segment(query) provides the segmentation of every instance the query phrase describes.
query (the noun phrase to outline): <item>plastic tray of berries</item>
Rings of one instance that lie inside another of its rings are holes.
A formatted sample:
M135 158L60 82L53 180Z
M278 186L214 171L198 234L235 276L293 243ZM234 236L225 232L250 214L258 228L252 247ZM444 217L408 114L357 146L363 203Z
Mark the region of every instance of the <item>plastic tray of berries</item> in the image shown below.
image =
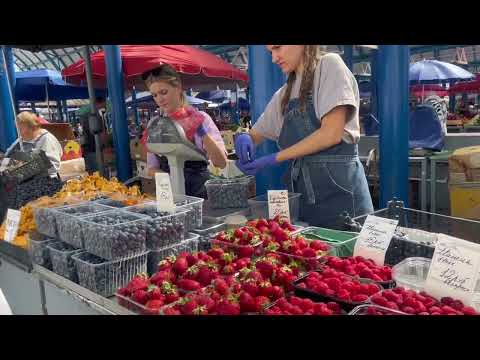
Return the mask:
M90 253L102 258L109 260L117 260L122 258L142 254L146 249L146 245L147 223L148 217L144 215L136 214L122 210L115 210L86 217L80 218L84 239L84 248Z
M148 260L147 269L149 274L154 273L157 269L158 265L161 261L170 257L175 257L180 254L186 252L194 252L198 251L198 243L199 235L192 233L187 233L187 234L184 240L178 243L162 248L158 250L150 250L148 256Z
M309 272L296 280L292 284L295 290L295 294L300 297L307 297L317 301L333 301L338 302L345 311L350 311L357 306L368 302L370 297L374 294L379 292L384 289L372 280L364 279L356 279L350 276L329 268L325 268Z
M203 223L203 209L204 199L196 197L178 194L174 194L174 202L178 210L187 210L187 214L185 226L187 231L190 231L197 228L201 227Z
M464 305L462 301L453 299L449 297L444 297L438 300L424 291L419 292L401 287L395 287L397 288L384 290L370 297L370 303L409 314L416 315L479 315L473 307Z
M260 236L261 234L259 230L254 227L245 226L240 228L223 231L213 235L210 240L212 248L221 248L226 251L231 251L241 257L261 256L263 253L262 241Z
M28 233L28 247L32 263L36 264L51 270L52 268L50 253L49 248L48 250L47 245L52 243L58 241L58 240L50 238L46 236L35 231Z
M78 284L102 296L107 297L114 295L118 288L125 286L134 275L140 273L145 273L147 265L147 252L142 254L119 260L109 261L85 252L73 254L72 258L75 264L78 277Z
M66 278L78 284L78 278L74 260L72 258L73 255L84 251L82 249L78 249L64 242L57 241L48 244L47 247L49 249L52 266L52 271L57 274Z
M57 227L58 238L63 241L77 248L84 248L82 225L80 221L80 218L98 213L114 210L112 207L91 203L83 203L85 204L74 205L52 209L54 214Z
M60 207L76 204L84 202L80 199L76 197L68 197L64 199L60 199L47 197L43 197L30 204L33 210L36 227L37 231L42 234L52 238L58 238L57 229L55 208Z
M376 265L374 261L370 259L366 259L361 256L351 257L347 257L325 256L321 261L323 267L329 267L335 270L356 278L373 280L374 281L385 289L390 289L395 287L395 282L392 277L392 267L387 265L383 266Z
M212 236L222 231L226 230L227 225L223 221L211 219L203 219L202 226L191 231L200 236L199 241L198 250L204 251L208 251L211 247L211 243L210 241Z
M158 211L155 203L146 203L125 208L126 211L147 216L148 216L147 225L146 245L148 250L158 250L163 248L180 242L185 239L185 235L187 231L185 224L186 220L187 210L176 210L172 213L162 211Z
M360 305L356 307L350 312L349 311L348 315L368 315L373 316L394 315L402 316L405 315L412 315L403 312L387 308L382 306L371 304L367 304L363 305Z
M317 315L321 316L338 315L343 315L347 314L337 302L315 302L308 298L301 298L294 295L288 295L277 300L268 306L262 311L262 315Z
M212 179L207 181L205 185L210 206L213 209L242 208L246 208L249 207L248 200L250 193L250 183L253 177L251 176L241 176L241 177L230 179Z

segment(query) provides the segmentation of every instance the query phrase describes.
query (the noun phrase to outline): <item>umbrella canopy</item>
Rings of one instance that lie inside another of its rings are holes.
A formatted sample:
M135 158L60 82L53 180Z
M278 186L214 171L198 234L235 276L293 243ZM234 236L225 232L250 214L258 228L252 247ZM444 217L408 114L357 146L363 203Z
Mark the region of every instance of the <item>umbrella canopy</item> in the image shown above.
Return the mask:
M86 87L77 86L66 83L59 72L48 69L38 69L34 70L21 72L16 72L15 96L18 101L46 101L48 92L48 100L54 100L81 99L89 99L88 90ZM96 90L96 94L99 96L104 96L104 91L100 90Z
M449 95L449 91L445 88L439 85L432 84L429 84L425 85L414 85L410 87L410 94L417 97L420 97L429 95L433 93L434 94L441 97L447 96Z
M475 77L473 74L456 65L436 60L424 60L411 64L409 70L409 78L410 82L419 83L438 83L470 79Z
M151 101L153 102L153 98L150 92L148 91L143 91L145 92L140 92L136 94L136 103L148 102ZM190 96L186 96L188 103L192 105L209 104L212 102L205 100L196 97ZM132 95L125 100L126 105L131 105L132 101Z
M169 64L182 74L183 88L191 88L199 90L207 90L214 89L218 86L226 88L235 88L237 84L245 86L248 81L248 75L220 58L206 51L188 45L121 45L120 50L122 61L122 67L127 87L135 85L138 90L147 90L141 78L141 74L164 64ZM106 87L106 72L104 51L100 51L91 55L93 81L98 86ZM86 80L84 60L80 61L64 69L61 73L67 81L76 84L84 84Z
M214 90L212 91L208 91L200 92L197 96L201 98L208 99L208 100L220 103L224 101L225 100L230 98L229 93L225 90Z
M466 82L459 83L452 86L451 86L449 90L450 94L467 93L480 93L480 74L476 74L476 76L475 80Z

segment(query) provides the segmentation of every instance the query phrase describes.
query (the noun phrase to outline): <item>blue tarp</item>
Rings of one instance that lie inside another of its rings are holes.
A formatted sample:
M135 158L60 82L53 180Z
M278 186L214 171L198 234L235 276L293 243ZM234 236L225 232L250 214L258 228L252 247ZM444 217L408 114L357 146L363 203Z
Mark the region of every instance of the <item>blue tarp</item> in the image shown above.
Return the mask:
M65 82L62 78L60 73L56 71L47 69L38 69L40 70L35 70L20 72L16 72L15 97L17 101L46 101L47 97L47 89L48 91L48 99L52 101L72 99L89 99L88 88L86 87L71 85ZM101 90L96 90L96 96L105 96L105 91Z

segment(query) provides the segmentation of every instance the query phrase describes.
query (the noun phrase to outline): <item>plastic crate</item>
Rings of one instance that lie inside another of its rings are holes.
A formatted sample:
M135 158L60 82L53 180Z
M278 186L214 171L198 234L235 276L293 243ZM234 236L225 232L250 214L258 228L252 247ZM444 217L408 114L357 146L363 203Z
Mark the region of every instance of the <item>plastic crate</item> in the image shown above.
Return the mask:
M84 236L84 240L85 250L94 255L109 260L115 260L140 254L146 251L146 245L147 223L148 217L143 215L133 213L122 210L116 210L95 215L84 217L80 219Z
M196 197L176 194L174 194L174 202L178 210L188 210L187 217L186 226L186 230L189 231L202 226L203 218L203 209L204 199Z
M27 234L28 248L32 262L33 263L46 268L52 271L52 265L51 261L50 252L47 246L52 243L59 241L41 234L37 232L31 232Z
M254 218L269 218L268 207L268 194L264 194L247 200L251 210L251 216ZM297 221L299 217L300 205L300 199L303 194L297 193L290 193L290 191L288 195L289 205L290 221L292 222Z
M147 225L146 246L148 250L157 250L180 242L184 239L187 232L186 225L188 210L177 210L173 213L163 212L158 212L156 204L152 202L125 208L124 210L133 213L148 216Z
M82 204L52 209L54 214L57 227L58 238L63 241L77 248L84 248L82 225L80 219L83 217L99 213L113 210L114 208L93 203L84 203Z
M252 176L247 176L245 177L230 179L218 179L208 180L205 184L210 205L212 209L243 208L249 207L248 200L250 194L249 190Z
M392 272L393 278L398 286L414 290L418 292L423 290L428 273L431 262L431 259L427 258L413 257L411 258L407 258L393 267Z
M198 250L201 251L208 251L211 247L210 238L217 233L226 229L226 225L224 222L217 220L210 220L204 219L202 226L196 229L191 232L199 235Z
M84 287L102 296L107 297L114 295L118 288L124 287L136 274L146 272L147 268L147 260L148 252L142 254L119 260L111 261L106 260L86 252L82 252L72 255L76 268L79 285Z
M299 235L303 236L307 240L320 240L324 242L333 247L333 248L330 254L335 256L344 257L353 256L353 252L356 241L359 234L355 232L342 231L323 228L317 227L307 227L295 232L295 235Z
M20 165L13 167L8 168L3 172L2 176L9 181L13 181L17 183L21 183L34 177L39 175L44 176L48 176L48 171L52 166L51 162L46 155L44 151L34 151L26 155L29 159L21 159L25 161Z
M369 304L363 304L365 305L360 305L356 307L350 312L349 311L348 315L368 315L372 316L379 315L398 315L396 316L405 315L410 315L410 314L380 306L379 305ZM380 314L374 314L368 313L369 309L373 309L377 311L375 312L380 312Z
M68 244L60 241L56 241L47 245L48 250L49 248L53 272L70 280L76 283L78 282L77 274L72 256L77 253L82 252L83 250L75 248Z
M185 240L181 242L174 245L170 246L157 250L151 250L148 255L148 262L147 266L148 274L150 275L154 274L157 270L159 262L170 256L176 256L182 252L194 252L198 251L198 245L199 235L192 233L188 233Z

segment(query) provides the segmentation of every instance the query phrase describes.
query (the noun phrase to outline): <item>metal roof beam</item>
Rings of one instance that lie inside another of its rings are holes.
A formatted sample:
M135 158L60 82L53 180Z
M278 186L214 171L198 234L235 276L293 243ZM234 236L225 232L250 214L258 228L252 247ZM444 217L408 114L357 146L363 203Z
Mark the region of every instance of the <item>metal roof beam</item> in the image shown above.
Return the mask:
M62 63L63 67L67 67L67 66L61 55L58 53L57 52L55 49L51 49L52 52L56 58L58 58L61 63Z

